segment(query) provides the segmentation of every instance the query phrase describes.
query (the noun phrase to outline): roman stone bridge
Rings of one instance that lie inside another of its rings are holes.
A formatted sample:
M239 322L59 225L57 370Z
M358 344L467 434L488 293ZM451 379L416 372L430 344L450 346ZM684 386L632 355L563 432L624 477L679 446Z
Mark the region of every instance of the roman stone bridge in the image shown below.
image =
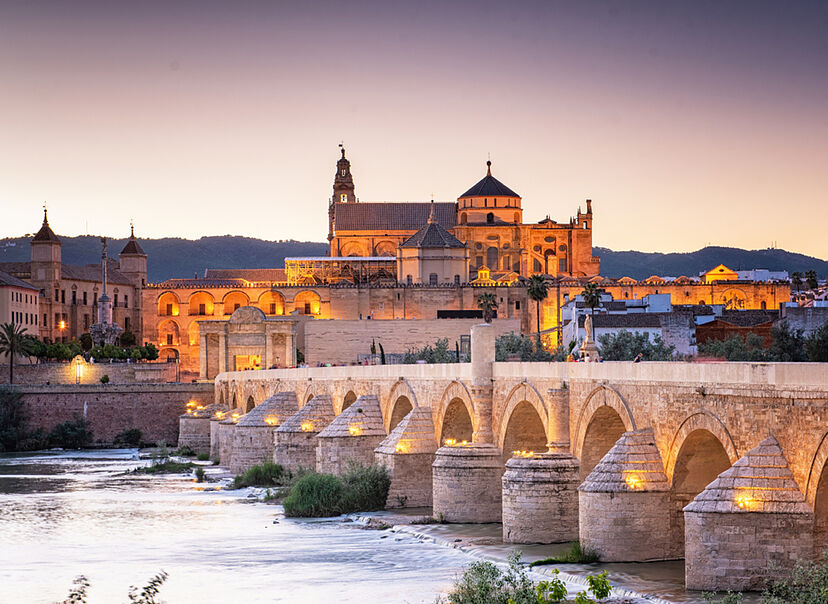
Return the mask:
M823 480L828 452L828 364L782 363L494 363L494 337L485 324L472 329L472 363L314 368L223 373L215 381L215 401L243 415L266 401L295 396L297 416L316 399L330 406L330 430L314 431L317 462L326 459L330 470L331 456L348 456L348 446L329 444L375 430L369 449L393 471L392 491L399 505L433 504L435 513L450 521L504 521L504 540L516 542L582 540L609 561L683 558L686 551L688 588L758 587L764 577L760 562L774 561L785 564L828 545L828 480ZM273 437L278 460L282 418L268 421L267 442ZM705 532L740 534L729 545ZM336 433L335 424L352 425L360 420L359 429ZM419 464L402 463L407 454L422 456ZM704 567L702 560L713 560L720 570ZM242 432L244 417L234 430Z

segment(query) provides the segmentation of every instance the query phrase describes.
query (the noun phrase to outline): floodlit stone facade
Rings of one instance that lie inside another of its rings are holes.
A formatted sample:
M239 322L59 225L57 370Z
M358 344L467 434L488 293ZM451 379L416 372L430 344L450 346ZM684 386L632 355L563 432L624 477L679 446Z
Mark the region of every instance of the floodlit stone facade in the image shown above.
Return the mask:
M379 401L375 395L361 395L356 401L343 411L321 432L317 435L316 460L316 468L318 472L338 475L344 473L350 464L369 465L374 464L374 450L386 437Z
M299 411L281 424L274 432L273 461L291 471L295 471L301 468L310 469L316 469L316 455L317 441L316 436L321 432L333 421L335 414L334 409L330 395L322 394L317 395L305 394L306 402Z

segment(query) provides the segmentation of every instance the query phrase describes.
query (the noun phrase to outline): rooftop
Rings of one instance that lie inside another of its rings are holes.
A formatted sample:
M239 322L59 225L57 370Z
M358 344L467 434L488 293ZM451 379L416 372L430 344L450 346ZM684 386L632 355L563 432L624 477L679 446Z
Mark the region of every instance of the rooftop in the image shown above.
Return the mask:
M491 161L487 161L487 175L459 197L461 198L490 196L493 197L514 197L518 198L521 196L515 192L491 175Z

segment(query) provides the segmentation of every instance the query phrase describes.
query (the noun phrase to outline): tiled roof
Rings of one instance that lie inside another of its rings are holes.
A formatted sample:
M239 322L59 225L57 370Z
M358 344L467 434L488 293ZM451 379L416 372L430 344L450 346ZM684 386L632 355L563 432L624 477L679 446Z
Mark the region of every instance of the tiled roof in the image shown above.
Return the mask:
M608 315L594 315L593 320L593 328L657 328L661 326L658 314L652 313L628 313L630 314ZM584 327L584 324L586 315L579 315L578 319L579 323L579 327Z
M5 286L22 288L31 289L29 290L39 291L37 288L5 272L0 271L0 286Z
M401 230L415 231L427 222L432 204L428 202L407 202L367 203L360 202L356 203L335 203L335 230L340 231L354 231L371 230L388 231ZM456 224L456 204L448 202L439 202L434 204L437 222L446 229L453 228Z
M322 394L313 397L310 401L305 404L301 409L286 420L276 429L276 432L298 432L319 433L331 423L335 416L333 405L330 395ZM302 430L303 424L309 429Z
M504 197L521 197L518 194L491 175L491 162L487 162L488 170L487 175L459 197L459 198L490 196L495 197L499 196Z
M779 315L778 311L772 310L724 310L718 320L737 326L749 327L771 322L777 319Z
M400 247L413 248L463 248L466 246L437 222L427 224L422 227L412 236L400 245Z
M20 261L18 262L0 262L0 270L15 275L24 275L29 276L31 271L30 262L26 261Z
M218 280L235 279L241 279L252 282L279 282L287 280L286 271L282 268L261 268L259 269L206 269L205 274L205 279L214 279Z
M122 255L127 255L131 254L138 255L142 255L146 256L146 254L137 241L134 237L131 237L125 246L120 253Z
M419 406L414 408L380 444L375 451L388 454L401 454L434 453L438 448L434 433L432 414L429 408Z
M61 264L61 278L65 279L82 281L101 282L101 269L99 264L92 264L83 266L75 265ZM117 270L117 262L109 258L109 263L107 273L107 284L132 285L132 282L125 276Z
M239 279L170 279L163 282L151 285L155 288L168 289L182 288L186 289L199 288L223 288L227 287L234 288L241 288L246 286L246 281Z
M45 208L44 210L44 219L41 228L31 241L36 242L51 242L60 243L59 239L49 226Z

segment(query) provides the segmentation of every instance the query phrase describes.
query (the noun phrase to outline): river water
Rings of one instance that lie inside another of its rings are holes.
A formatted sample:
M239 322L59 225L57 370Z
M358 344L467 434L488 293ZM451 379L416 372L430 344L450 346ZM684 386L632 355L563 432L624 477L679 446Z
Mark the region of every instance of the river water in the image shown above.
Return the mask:
M148 461L139 460L135 449L84 452L46 452L18 455L0 455L0 603L49 603L65 599L76 575L85 575L90 582L89 603L125 603L130 585L142 586L162 569L170 575L160 594L169 603L289 602L294 603L432 603L476 556L503 560L510 549L499 542L499 525L435 525L406 527L400 531L364 530L340 520L314 521L284 519L281 507L252 501L242 491L224 491L214 483L196 483L191 477L124 474ZM683 591L681 562L643 565L609 565L610 578L616 586L672 602L698 602L701 598ZM545 557L563 546L523 546L526 560ZM605 567L569 565L560 569L579 577Z

